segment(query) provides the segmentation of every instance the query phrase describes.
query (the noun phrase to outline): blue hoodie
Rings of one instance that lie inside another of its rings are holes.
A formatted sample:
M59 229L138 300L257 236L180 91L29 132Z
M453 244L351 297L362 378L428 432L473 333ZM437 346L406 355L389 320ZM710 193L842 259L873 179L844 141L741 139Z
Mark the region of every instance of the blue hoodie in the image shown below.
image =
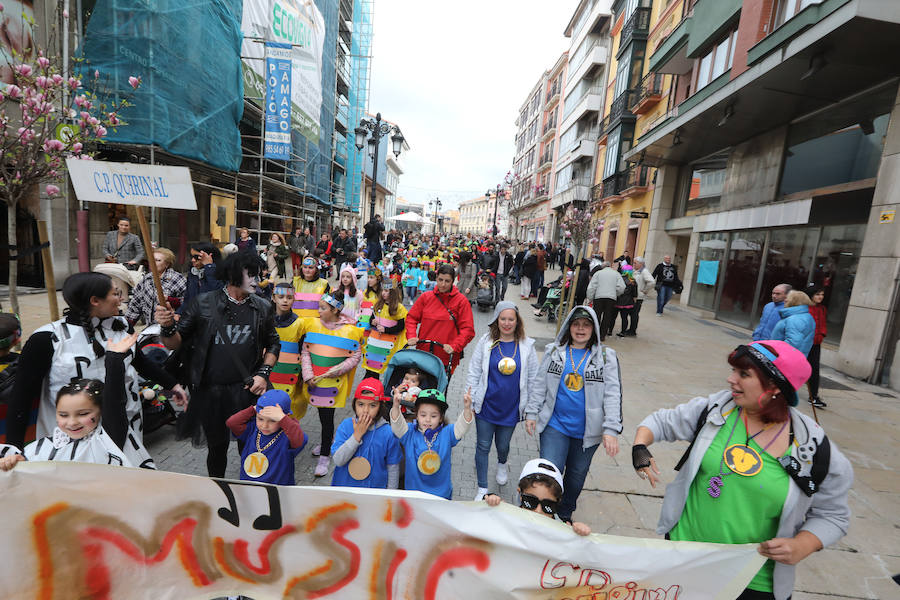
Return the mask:
M764 306L761 318L759 324L753 333L752 338L755 341L770 339L774 328L781 318L779 312L784 306L784 302L775 303L770 301Z
M807 356L813 344L815 329L815 320L809 313L808 306L803 305L780 309L780 314L782 318L774 327L771 339L785 341Z

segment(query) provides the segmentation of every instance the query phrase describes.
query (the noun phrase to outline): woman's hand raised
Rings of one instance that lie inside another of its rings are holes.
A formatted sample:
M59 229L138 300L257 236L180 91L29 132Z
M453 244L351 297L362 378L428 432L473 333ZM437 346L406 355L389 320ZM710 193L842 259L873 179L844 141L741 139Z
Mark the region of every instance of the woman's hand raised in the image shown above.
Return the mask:
M110 340L107 341L107 351L117 353L126 353L134 346L138 338L138 333L135 332L130 335L123 337L116 341Z

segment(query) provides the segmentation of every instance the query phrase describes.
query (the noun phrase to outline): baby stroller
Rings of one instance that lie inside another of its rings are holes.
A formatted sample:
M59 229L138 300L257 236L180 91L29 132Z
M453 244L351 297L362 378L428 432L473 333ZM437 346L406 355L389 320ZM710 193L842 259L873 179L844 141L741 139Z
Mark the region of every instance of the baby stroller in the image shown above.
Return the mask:
M534 311L534 315L537 319L546 314L549 322L555 322L559 315L563 290L562 275L557 280L547 285L547 292L543 302L538 309Z
M445 367L440 358L426 351L412 348L405 348L396 352L387 366L383 375L383 382L386 394L392 394L393 388L400 384L408 368L415 367L423 373L420 389L437 389L442 392L446 392L449 379L449 367ZM414 415L414 402L403 400L401 404L401 409L407 419L411 420ZM441 345L429 340L420 340L419 343ZM448 363L453 362L451 357Z
M140 383L142 407L144 421L142 430L146 433L150 433L166 425L175 425L177 420L177 414L171 402L174 396L171 390L163 390L161 385L143 379ZM160 325L154 324L145 328L141 333L137 345L143 355L165 367L172 353L160 342Z
M495 304L494 297L495 288L494 281L495 274L481 270L476 276L476 285L477 287L476 300L479 310L484 311L493 308Z

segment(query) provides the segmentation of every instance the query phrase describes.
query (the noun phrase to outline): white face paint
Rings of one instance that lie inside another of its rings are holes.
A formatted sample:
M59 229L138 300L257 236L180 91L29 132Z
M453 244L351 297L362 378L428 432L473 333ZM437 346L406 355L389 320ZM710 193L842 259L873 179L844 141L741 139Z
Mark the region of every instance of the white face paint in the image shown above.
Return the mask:
M243 274L243 280L241 288L245 293L250 294L255 293L259 280L258 276L250 276L245 268Z

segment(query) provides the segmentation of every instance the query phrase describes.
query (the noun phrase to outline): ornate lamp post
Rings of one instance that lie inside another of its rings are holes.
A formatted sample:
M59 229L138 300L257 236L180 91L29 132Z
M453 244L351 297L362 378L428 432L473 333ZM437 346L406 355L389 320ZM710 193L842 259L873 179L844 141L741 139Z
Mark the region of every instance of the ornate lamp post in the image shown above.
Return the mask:
M511 172L508 172L504 178L503 184L498 184L495 189L488 189L485 195L489 203L491 194L496 194L495 207L494 205L492 232L493 237L498 236L497 219L497 211L504 188L510 186L516 178Z
M370 191L370 220L374 219L376 200L376 190L378 159L378 153L380 142L380 138L391 133L392 151L397 158L402 150L402 145L405 140L399 128L395 125L382 121L381 114L377 113L375 119L362 119L358 127L354 129L355 137L355 144L358 150L362 150L364 146L368 145L369 154L373 159L372 180Z
M437 216L442 207L441 201L437 197L429 201L428 204L431 209L432 216L435 220L435 225L440 221L440 217Z

